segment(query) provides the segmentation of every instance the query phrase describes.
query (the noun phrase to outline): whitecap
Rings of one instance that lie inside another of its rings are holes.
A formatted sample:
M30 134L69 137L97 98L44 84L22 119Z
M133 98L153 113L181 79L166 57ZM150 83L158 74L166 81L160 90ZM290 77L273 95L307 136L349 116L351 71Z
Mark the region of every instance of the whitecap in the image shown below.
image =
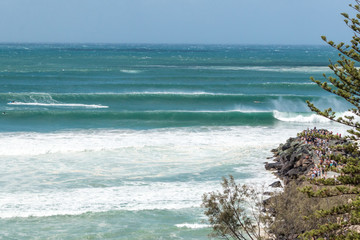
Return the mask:
M120 70L120 72L131 74L135 74L140 73L143 71L137 70L132 70L122 69L124 70Z
M308 73L316 73L331 72L331 70L326 66L209 66L211 67L203 66L197 66L192 68L197 69L215 70L228 71L249 71L270 72L288 72L303 73L301 72Z
M185 228L194 229L209 228L212 226L208 224L207 224L191 223L193 224L189 223L183 223L181 224L176 224L175 226L179 228Z
M273 113L274 118L275 118L281 121L288 122L308 123L324 123L332 121L330 120L317 114L313 114L309 115L309 113L300 113L284 112L280 112L275 110Z
M42 217L58 215L80 215L89 212L101 212L123 210L133 211L148 210L172 210L188 208L196 208L200 206L203 192L209 192L219 187L218 182L202 182L198 183L176 182L167 183L159 182L153 182L149 184L148 183L129 183L125 186L104 188L88 188L32 192L9 193L3 192L0 193L0 218L28 217L32 216L37 217Z
M86 104L68 103L50 103L32 102L9 102L8 105L12 105L27 106L36 106L55 107L72 107L91 108L109 108L109 106L100 105L92 104Z

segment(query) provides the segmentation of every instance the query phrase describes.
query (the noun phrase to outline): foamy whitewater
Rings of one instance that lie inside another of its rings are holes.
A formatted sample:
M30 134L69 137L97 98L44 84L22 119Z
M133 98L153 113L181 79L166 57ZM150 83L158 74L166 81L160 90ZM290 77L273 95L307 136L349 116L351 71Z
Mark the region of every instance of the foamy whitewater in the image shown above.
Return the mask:
M342 100L323 91L309 80L310 75L321 80L322 73L331 74L327 67L329 58L336 59L336 52L324 46L224 46L178 45L11 45L2 44L0 48L0 160L2 168L0 176L0 239L206 239L210 229L200 205L203 193L219 189L222 177L232 174L238 182L266 186L274 181L275 177L264 169L264 163L271 154L270 150L305 128L325 128L344 134L345 128L309 112L305 101L310 100L321 108L331 107L343 115L348 107Z

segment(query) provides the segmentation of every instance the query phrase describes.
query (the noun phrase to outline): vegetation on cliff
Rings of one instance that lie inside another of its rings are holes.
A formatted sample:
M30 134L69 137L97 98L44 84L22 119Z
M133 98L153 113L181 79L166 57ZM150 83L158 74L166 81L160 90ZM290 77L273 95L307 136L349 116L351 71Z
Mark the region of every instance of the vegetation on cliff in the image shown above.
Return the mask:
M329 68L333 71L334 76L325 76L323 81L310 79L323 89L344 99L352 106L344 116L339 116L330 108L321 110L312 103L307 102L310 109L318 114L338 123L351 127L349 131L350 135L345 137L350 141L340 141L325 145L326 149L320 144L309 145L308 139L301 140L301 132L299 138L290 139L286 144L281 146L275 151L276 163L267 164L267 168L277 170L278 176L283 179L286 185L282 193L274 195L269 199L255 204L257 211L251 211L252 215L242 207L257 194L247 186L236 185L233 179L228 180L224 179L223 192L216 192L205 194L203 200L203 205L206 209L205 213L209 218L216 236L228 239L276 239L360 239L360 149L358 145L360 138L360 42L360 0L355 0L356 4L349 6L356 11L355 17L350 17L347 13L343 13L345 23L355 33L349 44L342 43L336 44L323 36L322 39L332 47L338 50L340 59L336 63L330 62ZM336 140L338 136L313 132L311 137L323 140ZM332 171L335 177L326 177L322 174L317 175L318 167L323 169L319 172ZM325 161L336 162L336 167L332 165L323 165ZM324 153L325 159L320 157L317 162L316 157L320 153ZM305 138L309 137L307 132ZM338 164L342 168L337 168Z
M224 238L227 239L234 239L245 240L264 239L261 225L267 221L268 214L263 211L263 194L260 192L249 186L245 185L236 184L234 179L231 175L229 179L223 178L222 186L223 190L222 192L218 191L209 193L203 195L203 206L206 209L205 214L213 228L213 232L211 236Z
M355 17L351 17L346 13L342 13L345 19L344 21L354 34L349 44L342 43L336 44L332 41L328 41L325 36L322 37L330 46L338 50L340 59L335 63L330 62L329 68L333 71L335 77L328 77L324 74L324 81L310 79L317 84L323 89L331 93L338 95L352 105L348 113L344 117L336 116L335 112L330 108L323 110L318 109L314 104L307 102L310 109L320 115L337 122L351 127L349 138L355 141L347 146L336 146L347 153L346 154L332 157L337 157L339 163L344 165L340 172L341 174L336 180L332 181L317 180L312 182L314 186L308 186L300 190L313 198L327 198L337 196L347 196L348 202L333 206L329 209L322 209L315 212L311 217L319 220L331 217L336 217L335 221L330 221L302 234L303 238L310 239L314 238L318 239L322 238L331 239L360 239L360 196L359 192L360 182L360 151L357 142L360 138L360 71L359 67L360 57L360 1L356 0L356 5L350 5L357 13ZM319 189L315 189L319 186L323 186Z

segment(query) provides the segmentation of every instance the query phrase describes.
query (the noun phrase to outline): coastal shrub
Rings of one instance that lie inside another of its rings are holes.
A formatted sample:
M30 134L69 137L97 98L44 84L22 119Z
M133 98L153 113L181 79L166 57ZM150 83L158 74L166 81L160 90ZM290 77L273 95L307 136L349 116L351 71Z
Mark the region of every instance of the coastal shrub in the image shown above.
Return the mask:
M295 239L301 234L307 231L311 231L330 221L336 221L336 217L332 216L328 216L327 218L319 219L312 217L315 212L322 209L328 209L344 200L337 198L329 198L323 199L309 198L305 192L298 191L298 187L302 186L303 182L297 182L293 181L286 185L284 191L271 198L266 207L273 212L273 218L269 228L269 231L277 237L277 239ZM307 188L312 188L312 186L307 186Z
M203 201L202 205L205 209L205 214L208 218L208 222L212 227L213 231L211 235L213 237L219 237L227 239L237 239L246 240L265 239L266 228L264 224L267 222L268 217L267 213L263 211L264 195L251 186L236 184L233 176L229 176L229 179L223 177L222 187L222 191L218 191L206 193L203 196Z
M315 179L311 179L308 181L312 184L317 185L333 185L337 184L336 180L333 178L313 178Z
M342 155L341 154L337 154L337 156L336 154L334 160L339 163L341 161L342 157Z
M360 213L359 208L360 202L360 198L358 195L354 200L349 198L347 204L337 205L333 207L328 210L323 209L315 212L310 219L315 219L317 220L333 218L333 220L323 224L318 227L308 231L300 235L300 239L360 239L359 227L360 225Z

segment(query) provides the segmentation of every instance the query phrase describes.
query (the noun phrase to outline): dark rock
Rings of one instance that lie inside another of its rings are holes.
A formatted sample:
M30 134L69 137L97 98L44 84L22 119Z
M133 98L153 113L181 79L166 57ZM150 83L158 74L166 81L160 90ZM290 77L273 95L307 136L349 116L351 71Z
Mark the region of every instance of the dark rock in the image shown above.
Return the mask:
M303 158L299 159L301 160L296 161L296 163L294 165L295 168L300 167L304 164L305 159Z
M286 176L286 173L292 169L294 165L294 164L290 162L286 162L288 163L284 163L286 164L281 168L280 173L281 175Z
M290 160L291 159L289 159L291 155L287 153L284 152L280 154L279 157L280 162L284 164Z
M269 185L270 187L277 188L282 187L282 185L280 181L277 181Z
M304 173L301 168L296 168L289 170L286 174L286 176L292 179L297 179L299 176L304 174Z
M272 160L275 162L280 162L280 157L277 157Z
M298 141L293 141L290 143L290 147L294 149L296 149L300 144L300 142Z
M290 163L294 164L298 161L299 161L302 156L302 153L295 153L291 155L290 158Z
M265 169L268 170L278 170L282 169L283 165L282 163L278 162L274 163L268 163L265 165Z
M318 161L318 157L314 151L312 145L306 144L301 141L300 137L296 137L294 138L289 138L285 144L280 144L279 147L272 150L274 159L272 163L266 162L264 167L268 170L277 170L273 172L273 173L282 180L284 185L286 185L291 181L301 181L300 177L307 174L314 165L314 161ZM343 139L337 140L330 140L329 145L333 146L336 144L349 144L349 142ZM337 150L339 151L334 151L334 154L345 154L347 153Z
M291 144L291 141L289 141L291 138L283 145L282 144L281 150L284 151L290 148Z

